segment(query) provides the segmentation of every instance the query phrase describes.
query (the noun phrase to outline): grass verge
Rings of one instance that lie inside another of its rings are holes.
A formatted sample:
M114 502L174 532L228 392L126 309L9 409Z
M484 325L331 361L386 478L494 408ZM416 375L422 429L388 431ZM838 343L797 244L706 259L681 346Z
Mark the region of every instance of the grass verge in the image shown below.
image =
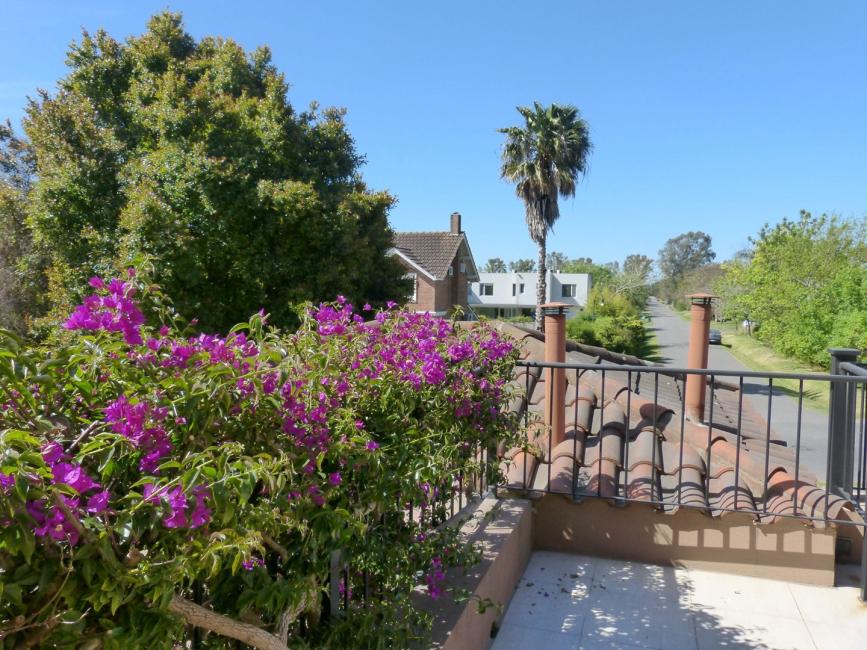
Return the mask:
M781 355L759 340L738 331L734 325L726 323L714 323L712 327L721 331L723 335L723 343L735 357L750 369L759 371L801 373L827 373L828 369L808 365L802 362ZM829 404L829 382L804 380L804 405L814 409L827 411ZM797 400L799 389L799 380L776 379L774 385Z

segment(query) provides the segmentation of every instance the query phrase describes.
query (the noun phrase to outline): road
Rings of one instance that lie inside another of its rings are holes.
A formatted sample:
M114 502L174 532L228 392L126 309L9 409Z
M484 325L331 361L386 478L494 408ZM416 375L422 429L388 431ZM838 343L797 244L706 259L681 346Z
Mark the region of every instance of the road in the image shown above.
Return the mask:
M652 319L652 330L656 335L663 364L676 367L687 367L687 357L690 323L664 304L651 298L647 307ZM823 481L826 473L828 413L804 406L801 415L801 464ZM798 404L797 397L791 397L774 386L771 402L771 425L774 439L785 440L789 447L795 448L797 436ZM744 398L767 420L769 388L767 380L746 378L744 384ZM711 345L709 351L708 369L740 371L750 370L734 357L725 346ZM728 380L738 382L737 377Z

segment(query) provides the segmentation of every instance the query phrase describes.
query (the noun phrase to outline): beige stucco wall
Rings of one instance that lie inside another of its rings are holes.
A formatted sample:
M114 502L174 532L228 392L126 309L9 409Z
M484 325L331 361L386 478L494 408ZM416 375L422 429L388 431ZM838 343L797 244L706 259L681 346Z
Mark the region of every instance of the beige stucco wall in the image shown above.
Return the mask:
M764 525L755 524L751 515L733 513L720 518L712 518L696 510L682 509L675 514L665 514L643 504L615 507L602 500L591 499L577 504L558 495L548 495L535 503L534 528L534 547L540 549L694 568L822 585L834 585L835 533L833 528L812 528L792 519Z

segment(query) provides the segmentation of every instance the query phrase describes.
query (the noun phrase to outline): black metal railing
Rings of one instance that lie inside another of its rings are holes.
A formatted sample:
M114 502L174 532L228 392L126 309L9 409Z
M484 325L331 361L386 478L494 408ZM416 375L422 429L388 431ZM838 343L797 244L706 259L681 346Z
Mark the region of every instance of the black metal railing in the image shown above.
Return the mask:
M864 528L867 487L867 371L858 361L858 350L833 350L830 374L711 370L601 363L518 362L525 396L521 410L527 436L525 444L502 457L507 467L522 452L522 471L499 486L521 494L558 493L577 499L596 497L622 504L639 501L662 509L695 508L716 513L736 512L753 514L760 522L777 517ZM551 404L534 390L538 382L551 382L554 370L565 372L568 385L567 431L557 433L558 452L552 434L534 420L551 422ZM686 377L706 378L706 405L699 423L687 418ZM642 433L653 431L649 463L630 464L630 452ZM829 402L827 413L816 409L805 388L806 381L828 388ZM571 445L571 482L556 473L555 460L568 453ZM685 465L685 453L697 453L704 464L697 481L695 469ZM867 544L863 544L861 598L867 602ZM625 423L606 414L605 408L616 400L625 415ZM618 436L621 458L605 458L606 450L615 447L610 436ZM675 467L663 467L663 451L676 454ZM728 454L721 458L715 447L721 436L731 444L725 448ZM586 408L579 414L581 399L597 403L588 418ZM725 472L733 472L730 483L716 481Z

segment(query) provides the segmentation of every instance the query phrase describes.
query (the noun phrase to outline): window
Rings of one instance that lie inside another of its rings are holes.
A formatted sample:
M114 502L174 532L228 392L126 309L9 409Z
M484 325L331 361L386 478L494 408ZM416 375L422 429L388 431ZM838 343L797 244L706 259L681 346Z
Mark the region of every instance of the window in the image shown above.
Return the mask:
M576 295L576 284L562 284L561 287L561 296L564 297L574 298Z
M408 279L412 281L412 290L408 302L417 303L418 283L417 278L417 274L413 272L414 273L408 273L404 275L404 279Z
M452 265L451 264L448 268L447 272L447 276L451 277L454 273L454 270Z
M519 286L519 293L523 294L525 290L525 286L522 282Z
M493 284L489 283L480 283L479 288L479 295L484 296L493 296L494 293L493 288L494 290Z
M516 294L516 290L517 286L516 284L512 284L512 296L515 296Z
M466 273L466 266L464 262L461 262L459 266L460 273Z

